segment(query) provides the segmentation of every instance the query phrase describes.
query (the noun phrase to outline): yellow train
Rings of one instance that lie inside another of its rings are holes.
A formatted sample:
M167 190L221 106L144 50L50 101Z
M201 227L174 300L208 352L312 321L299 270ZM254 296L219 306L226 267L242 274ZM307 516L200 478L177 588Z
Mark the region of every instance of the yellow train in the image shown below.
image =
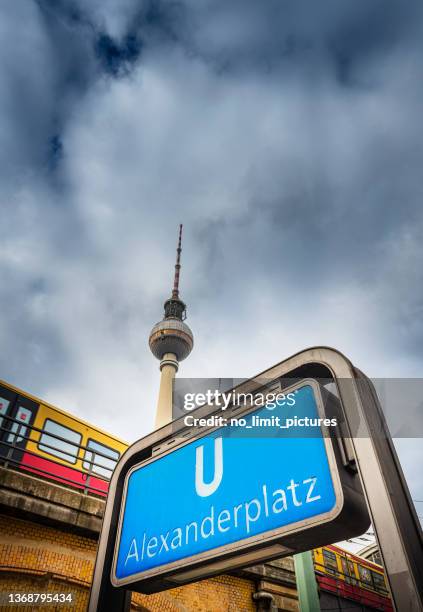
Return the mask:
M9 384L0 380L0 455L4 463L49 478L78 489L83 489L87 492L103 496L107 495L108 483L117 461L128 446L125 442L80 419Z
M393 607L386 583L383 567L373 562L348 552L333 544L313 550L313 558L317 581L321 590L331 593L342 599L347 599L359 602L363 606L386 612L393 612Z

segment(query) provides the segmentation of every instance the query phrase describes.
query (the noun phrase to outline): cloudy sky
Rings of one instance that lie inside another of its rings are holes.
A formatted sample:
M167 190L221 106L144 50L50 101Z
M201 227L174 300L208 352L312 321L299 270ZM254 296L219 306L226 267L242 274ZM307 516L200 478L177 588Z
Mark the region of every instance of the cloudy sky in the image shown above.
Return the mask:
M162 303L170 292L178 222L185 225L181 290L195 338L195 351L179 370L182 376L249 376L308 346L320 344L336 346L370 376L421 377L423 329L423 221L421 169L423 164L422 79L423 5L417 0L403 2L384 0L328 0L320 4L290 0L185 0L176 1L95 0L20 0L0 4L0 206L1 377L130 441L152 430L159 376L158 367L146 344L150 328L162 315ZM403 442L400 451L414 497L423 500L423 485L416 447Z

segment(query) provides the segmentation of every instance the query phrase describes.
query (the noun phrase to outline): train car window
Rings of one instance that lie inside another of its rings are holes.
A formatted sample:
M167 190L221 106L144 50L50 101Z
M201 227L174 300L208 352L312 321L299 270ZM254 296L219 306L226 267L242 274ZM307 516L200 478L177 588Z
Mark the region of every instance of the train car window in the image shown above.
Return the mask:
M367 585L371 586L373 585L371 571L366 567L359 564L358 563L358 568L360 579L360 581L366 584Z
M350 560L348 560L349 571L351 578L351 584L355 585L357 582L355 575L354 563Z
M82 438L81 434L50 419L46 419L44 424L43 431L38 444L39 449L47 453L60 458L71 463L76 463L80 443ZM65 440L58 439L58 437L65 439Z
M383 575L373 571L371 571L371 574L374 586L377 591L385 595L388 593L386 586L385 580Z
M89 438L87 445L87 449L85 452L83 466L86 470L94 472L106 478L111 478L112 473L120 456L119 452L95 441Z
M7 412L8 408L10 404L10 401L5 398L0 396L0 427L4 426L3 425L3 417Z
M335 575L337 572L337 561L335 553L334 554L331 550L323 549L324 564L326 568L328 573Z
M27 427L23 425L20 425L20 423L29 423L31 418L31 411L23 406L19 406L18 411L16 415L16 420L19 422L13 422L11 429L7 439L8 443L17 443L22 441L27 431Z
M343 576L345 580L348 584L350 583L349 570L347 560L343 557L341 555L341 561Z

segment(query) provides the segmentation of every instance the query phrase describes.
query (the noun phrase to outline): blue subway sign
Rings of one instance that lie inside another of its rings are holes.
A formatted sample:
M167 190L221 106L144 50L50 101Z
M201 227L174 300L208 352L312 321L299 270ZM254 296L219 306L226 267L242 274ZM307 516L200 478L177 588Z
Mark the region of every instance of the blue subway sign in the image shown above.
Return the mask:
M196 438L133 467L126 478L111 579L115 587L178 572L226 558L241 558L243 553L264 550L264 557L281 556L295 551L291 536L334 521L342 510L344 498L332 441L323 424L317 428L303 427L304 434L299 438L299 427L286 427L287 407L283 401L272 409L273 428L263 436L253 425L263 418L269 419L269 409L265 406L243 415L243 427L230 423L204 434L204 430ZM314 381L308 380L294 388L296 409L288 414L295 414L296 423L308 418L311 423L320 423L325 416L319 387ZM282 545L284 536L289 545Z

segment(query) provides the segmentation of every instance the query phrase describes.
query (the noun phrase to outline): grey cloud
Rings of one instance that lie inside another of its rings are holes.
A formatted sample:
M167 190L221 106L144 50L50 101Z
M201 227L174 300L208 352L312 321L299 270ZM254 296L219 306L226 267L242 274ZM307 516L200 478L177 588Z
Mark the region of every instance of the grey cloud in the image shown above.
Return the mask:
M6 9L1 36L4 85L0 95L1 128L6 144L2 151L0 195L4 212L1 239L3 377L129 437L135 430L115 412L122 401L142 434L152 419L157 383L157 366L147 348L149 328L161 315L161 304L170 289L177 223L185 222L182 287L196 341L195 352L180 370L186 375L247 376L312 343L336 344L373 375L416 375L421 365L422 254L421 243L421 86L417 77L421 50L420 4L327 2L317 10L310 3L202 2L179 3L97 2L41 2L12 4ZM24 33L26 45L20 44L17 31Z

